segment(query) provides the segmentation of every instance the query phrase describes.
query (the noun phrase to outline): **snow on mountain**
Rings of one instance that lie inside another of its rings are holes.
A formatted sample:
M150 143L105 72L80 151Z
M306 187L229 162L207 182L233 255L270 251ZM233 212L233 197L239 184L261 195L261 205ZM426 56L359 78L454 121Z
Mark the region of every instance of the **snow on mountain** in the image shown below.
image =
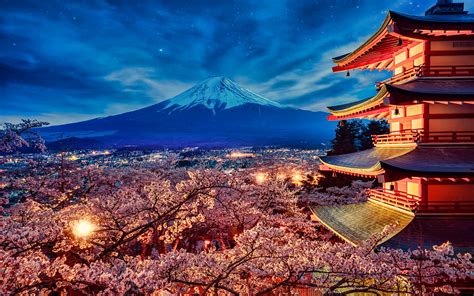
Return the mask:
M247 104L254 104L284 108L284 106L278 103L265 98L247 89L240 86L236 83L229 79L224 77L213 77L207 79L184 92L168 100L166 107L172 108L173 111L186 109L200 105L212 110L223 109L227 109Z
M204 81L175 97L147 107L121 114L63 125L43 128L39 131L48 142L56 142L67 138L93 139L112 147L121 147L129 145L167 147L171 148L192 146L209 147L227 147L275 145L289 147L317 147L331 139L335 124L326 120L327 113L302 110L285 106L267 99L250 91L223 77L214 77ZM78 146L81 140L73 139L71 142Z

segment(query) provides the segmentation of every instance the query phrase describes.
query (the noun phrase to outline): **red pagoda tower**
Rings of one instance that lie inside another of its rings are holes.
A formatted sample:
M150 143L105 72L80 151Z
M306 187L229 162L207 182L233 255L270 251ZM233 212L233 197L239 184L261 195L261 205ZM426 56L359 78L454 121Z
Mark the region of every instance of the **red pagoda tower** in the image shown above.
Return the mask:
M446 0L439 1L422 16L412 16L390 11L378 31L363 44L352 52L332 59L335 63L334 72L362 69L393 71L393 77L375 84L377 94L367 99L328 108L331 113L328 120L365 119L386 119L390 125L390 134L373 136L374 149L342 155L321 157L321 170L369 178L377 178L383 188L370 190L369 201L361 204L317 207L313 209L315 218L348 242L357 245L390 224L397 224L396 228L382 244L402 248L427 247L450 240L458 250L470 251L474 250L474 15L464 11L464 4Z

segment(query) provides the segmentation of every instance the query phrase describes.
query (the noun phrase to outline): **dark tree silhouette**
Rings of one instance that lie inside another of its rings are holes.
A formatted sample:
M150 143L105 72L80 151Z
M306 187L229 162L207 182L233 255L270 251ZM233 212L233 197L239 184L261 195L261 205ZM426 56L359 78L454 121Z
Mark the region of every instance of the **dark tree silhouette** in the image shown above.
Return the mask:
M358 151L358 137L361 128L361 124L359 120L349 121L343 120L339 122L339 123L335 131L335 138L331 141L332 149L328 153L328 155L336 155L349 153Z
M390 131L389 125L387 121L385 120L373 120L368 123L367 124L362 126L359 137L359 143L360 145L359 150L364 150L369 149L373 147L372 136L375 135L388 134Z
M335 131L335 137L331 142L332 148L328 153L328 155L336 155L349 153L369 149L373 147L372 139L372 135L386 134L389 133L389 125L385 120L379 121L374 120L365 124L360 120L353 120L349 121L343 120L339 122L339 123Z

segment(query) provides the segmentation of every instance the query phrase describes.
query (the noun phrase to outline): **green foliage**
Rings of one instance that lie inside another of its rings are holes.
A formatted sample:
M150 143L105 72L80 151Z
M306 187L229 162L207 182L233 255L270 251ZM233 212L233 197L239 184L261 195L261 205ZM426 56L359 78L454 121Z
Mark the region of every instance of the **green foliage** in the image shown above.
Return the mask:
M373 147L372 136L373 135L389 134L390 130L389 125L387 121L385 120L377 121L379 120L372 120L367 124L362 126L360 133L359 140L360 138L360 145L359 150L364 150L369 149Z
M356 144L356 142L360 129L360 121L349 121L343 120L339 122L339 123L335 131L335 138L331 141L332 147L331 151L328 152L328 155L333 155L344 154L358 151Z
M372 148L373 147L372 140L372 135L385 134L389 133L389 125L385 120L381 121L371 121L366 124L360 120L354 120L350 121L342 120L339 123L335 131L335 137L331 142L332 148L328 153L328 155L336 155L350 153Z

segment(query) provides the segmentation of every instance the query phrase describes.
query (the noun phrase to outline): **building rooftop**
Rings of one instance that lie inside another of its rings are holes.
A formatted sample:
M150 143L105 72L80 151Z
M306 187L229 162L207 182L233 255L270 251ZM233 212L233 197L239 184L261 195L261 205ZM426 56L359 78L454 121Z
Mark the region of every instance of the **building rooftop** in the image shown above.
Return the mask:
M391 62L393 55L401 49L428 38L434 30L440 30L444 35L446 30L450 30L461 36L466 35L472 35L472 30L474 30L474 14L469 14L463 10L463 6L459 10L461 3L435 5L431 8L431 12L423 16L413 16L392 11L389 12L381 26L368 40L352 52L333 58L334 63L338 65L332 69L335 71L343 71L358 68L366 68L375 63L382 63L377 66L377 69L387 69L393 66ZM455 7L447 14L450 6Z
M415 99L434 100L440 101L445 100L474 101L474 78L440 78L424 77L414 79L402 84L386 84L385 86L390 96L388 103L391 104L398 104L406 102L412 103Z
M418 16L409 15L401 13L390 11L391 18L396 21L400 22L409 21L415 22L415 23L418 27L423 28L425 24L434 25L454 24L458 24L470 27L471 24L474 23L474 14L462 13L464 14L438 14Z
M419 216L384 204L370 200L362 203L354 204L313 207L312 211L316 219L341 238L354 245L359 245L368 239L381 233L385 227L393 225L394 227L380 243L379 247L395 248L406 250L419 248L430 249L435 245L439 245L448 241L452 243L456 252L467 252L474 253L474 218L470 216Z
M330 119L336 120L339 119L357 117L364 117L368 111L379 111L382 113L388 111L383 108L390 105L411 104L416 100L432 102L439 101L456 101L457 103L468 102L474 102L474 78L461 78L463 77L449 78L419 77L408 81L402 84L383 84L375 96L369 98L335 106L329 106L328 109L333 115Z
M454 177L458 174L462 176L470 176L474 175L474 146L456 146L432 147L420 146L410 152L398 157L387 159L381 161L381 167L384 169L409 171L412 176L424 176L428 177L432 174L437 176L445 174Z
M415 148L372 148L364 151L332 156L324 156L320 157L321 162L330 168L336 171L340 171L349 173L360 174L369 176L378 174L382 172L381 161L399 157L412 151Z
M403 230L394 235L391 239L380 245L380 247L396 248L406 250L411 249L415 249L419 247L429 249L434 245L439 245L448 241L452 243L455 251L463 253L467 252L474 254L474 224L474 217L465 217L447 216L443 217L437 216L416 216Z
M387 94L387 89L384 87L382 87L375 96L349 103L327 107L330 112L334 114L341 114L339 115L350 113L351 111L356 112L363 110L368 110L368 109L380 106L383 104L383 99Z
M340 155L320 157L321 162L334 171L351 174L369 176L375 176L381 173L385 170L410 172L411 176L441 176L448 175L454 177L458 175L465 176L470 176L474 175L474 146L419 146L415 148L394 148L378 147L358 152Z
M338 205L330 206L320 206L312 208L313 215L324 225L340 237L354 245L360 245L366 240L381 233L386 226L394 225L395 228L380 242L384 242L394 236L404 228L414 219L414 214L401 210L370 200L366 202L355 204Z

